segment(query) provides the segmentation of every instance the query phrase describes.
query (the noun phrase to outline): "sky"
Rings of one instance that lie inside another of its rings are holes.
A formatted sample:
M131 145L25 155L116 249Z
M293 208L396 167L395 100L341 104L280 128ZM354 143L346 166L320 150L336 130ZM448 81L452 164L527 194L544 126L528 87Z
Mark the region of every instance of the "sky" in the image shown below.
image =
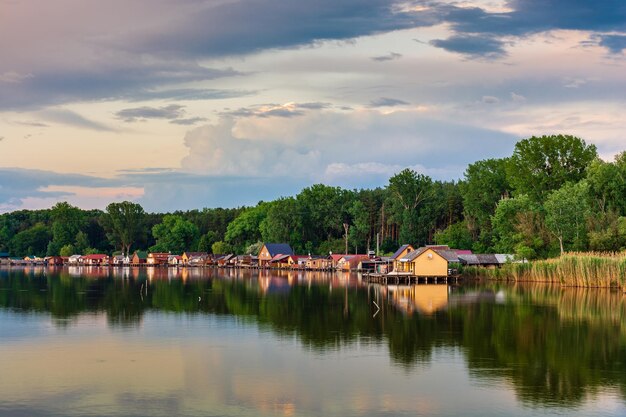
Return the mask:
M440 180L461 180L467 164L483 159L509 156L518 140L535 135L570 133L596 145L602 158L609 160L626 148L626 3L622 0L438 0L390 1L376 0L54 0L0 0L0 212L49 207L62 200L83 208L103 208L112 201L132 200L155 212L208 207L236 207L296 194L302 188L318 183L349 188L383 187L393 174L407 167Z

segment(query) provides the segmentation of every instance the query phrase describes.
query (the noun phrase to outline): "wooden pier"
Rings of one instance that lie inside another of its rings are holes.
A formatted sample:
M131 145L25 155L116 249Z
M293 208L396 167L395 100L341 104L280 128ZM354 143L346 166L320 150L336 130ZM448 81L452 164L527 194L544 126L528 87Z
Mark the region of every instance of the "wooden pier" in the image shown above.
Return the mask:
M401 285L399 284L407 285L425 283L423 284L433 283L431 284L446 283L458 283L461 278L460 275L438 276L419 276L411 274L378 274L372 273L372 274L363 274L363 282L372 283L376 283L384 285Z

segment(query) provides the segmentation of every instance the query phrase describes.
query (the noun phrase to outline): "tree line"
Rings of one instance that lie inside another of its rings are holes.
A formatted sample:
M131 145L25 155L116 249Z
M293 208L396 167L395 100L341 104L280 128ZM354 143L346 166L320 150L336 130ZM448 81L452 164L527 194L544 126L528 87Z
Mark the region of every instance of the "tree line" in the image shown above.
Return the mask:
M506 158L481 160L469 165L460 181L438 181L407 168L391 177L385 187L351 190L319 184L308 187L296 195L247 207L227 209L220 208L147 214L139 204L130 202L110 203L105 210L82 210L63 201L46 210L22 210L0 215L0 252L7 251L14 256L39 255L70 255L74 253L130 253L138 249L163 252L181 253L187 250L217 253L257 253L261 242L287 242L299 253L324 254L333 253L361 253L379 247L382 253L392 252L401 244L443 244L480 253L512 253L528 259L551 257L567 251L617 251L626 247L626 152L619 153L611 163L599 159L596 147L568 134L525 138L516 144L512 155Z

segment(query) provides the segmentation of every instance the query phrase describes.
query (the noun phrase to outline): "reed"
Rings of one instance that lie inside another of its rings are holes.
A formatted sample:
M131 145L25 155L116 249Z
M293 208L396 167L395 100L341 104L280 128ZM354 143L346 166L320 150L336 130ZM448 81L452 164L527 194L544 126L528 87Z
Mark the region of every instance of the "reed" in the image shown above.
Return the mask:
M614 253L584 252L566 253L558 258L521 263L506 264L501 269L465 268L463 272L468 271L469 276L476 277L480 276L498 280L509 280L517 282L538 282L557 283L563 286L582 287L620 287L626 291L626 252Z

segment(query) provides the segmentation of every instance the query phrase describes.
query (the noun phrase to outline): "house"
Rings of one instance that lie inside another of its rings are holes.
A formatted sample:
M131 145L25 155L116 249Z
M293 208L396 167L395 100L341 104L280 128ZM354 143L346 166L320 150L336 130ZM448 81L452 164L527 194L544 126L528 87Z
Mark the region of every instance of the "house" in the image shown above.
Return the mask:
M217 265L220 267L224 267L228 266L232 263L233 259L236 260L236 255L232 254L228 254L221 257L217 259Z
M208 253L204 252L184 252L182 256L182 260L184 265L188 265L192 259L197 258L201 258L203 263L205 262L208 255ZM198 264L199 260L194 263Z
M52 256L48 258L47 259L47 265L50 266L62 266L64 263L64 261L62 257L60 256Z
M259 267L267 267L276 255L293 255L294 253L292 249L289 244L283 243L264 243L260 250L258 257L259 259Z
M144 251L136 251L133 255L130 263L133 265L145 265L147 262L148 253Z
M68 263L69 265L73 265L75 266L80 264L81 262L81 257L83 256L79 255L75 254L76 255L71 255L68 259Z
M498 268L507 263L514 262L514 255L508 254L459 254L459 260L461 264L471 266L476 266L483 267L491 269Z
M311 270L330 270L332 267L332 261L328 257L316 256L309 256L305 263L305 268Z
M168 265L168 259L170 255L170 253L149 253L147 259L147 265L152 266Z
M340 260L346 256L349 256L346 254L333 254L331 253L328 257L328 258L331 262L331 269L337 269L338 264Z
M454 263L461 263L456 251L450 249L446 246L428 246L419 249L408 254L407 257L400 259L406 264L405 267L409 273L416 276L429 277L447 277L450 273L450 266Z
M81 257L79 262L84 265L91 266L101 266L108 265L109 261L109 256L105 254L92 254L86 255Z
M123 255L116 255L111 257L111 264L115 266L123 266L124 264L125 256Z
M409 244L403 244L391 257L393 264L393 270L400 272L407 272L405 269L407 263L400 260L405 259L411 252L415 251L414 247Z
M169 266L182 266L183 264L183 256L179 255L169 255L168 260L168 262L167 262Z
M370 259L368 255L361 255L357 254L355 255L345 255L337 262L336 269L344 271L355 271L359 269L359 264L363 261L369 261Z

